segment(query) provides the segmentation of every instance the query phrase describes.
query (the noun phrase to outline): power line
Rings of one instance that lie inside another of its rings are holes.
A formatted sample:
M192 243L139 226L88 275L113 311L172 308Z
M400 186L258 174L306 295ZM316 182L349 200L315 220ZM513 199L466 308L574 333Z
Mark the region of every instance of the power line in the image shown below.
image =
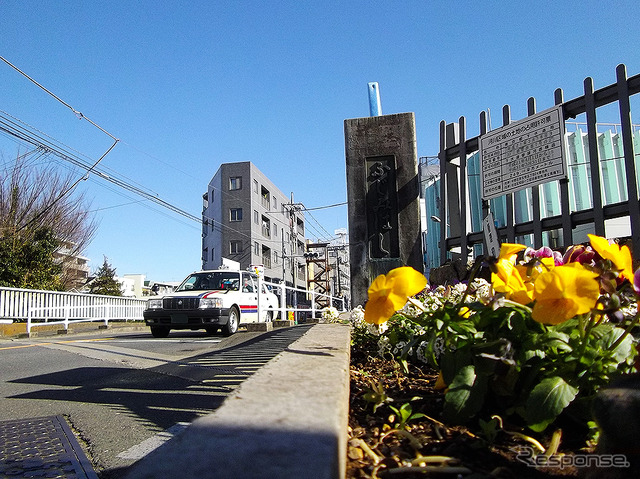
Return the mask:
M338 203L324 206L310 208L302 207L302 211L311 211L325 209L341 206L347 205L349 203L347 202L340 202L342 203Z
M183 210L159 198L157 194L153 195L142 189L97 170L98 164L110 153L120 140L36 80L1 55L0 59L13 69L67 108L71 110L78 119L84 119L96 128L114 140L114 142L98 160L88 167L77 157L66 152L61 152L60 149L54 148L50 145L45 146L40 143L44 138L37 139L38 135L21 134L16 129L0 127L0 130L4 131L15 137L40 147L46 147L60 157L86 170L85 174L74 183L56 199L52 202L51 206L68 194L79 182L89 178L89 174L93 172L102 178L171 210L172 211L202 224L202 218L198 218ZM306 211L325 209L345 205L346 203L337 204L307 209L302 210ZM327 235L331 236L314 217L316 222ZM151 155L147 155L167 165L172 166ZM177 168L176 169L186 175L193 177L184 171ZM243 199L236 197L234 199L247 203ZM231 194L225 191L220 190L221 194ZM233 229L221 223L221 226ZM127 145L137 150L141 151L131 145Z
M16 71L22 75L37 86L55 99L69 109L80 119L84 119L90 123L95 127L113 139L117 143L119 140L114 136L106 130L97 124L56 95L34 79L9 61L0 55L0 59Z

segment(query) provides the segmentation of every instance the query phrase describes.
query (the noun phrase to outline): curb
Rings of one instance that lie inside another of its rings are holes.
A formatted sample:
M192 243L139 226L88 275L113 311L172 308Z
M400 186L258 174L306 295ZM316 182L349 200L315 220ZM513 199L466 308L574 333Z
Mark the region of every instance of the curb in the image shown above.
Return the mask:
M247 380L212 414L194 421L183 433L166 443L132 466L125 479L148 479L160 477L178 477L186 479L199 479L205 477L238 478L319 479L340 479L345 478L349 397L350 326L341 324L315 324L310 330Z
M109 322L106 328L103 321L85 322L78 322L70 324L67 331L62 324L54 324L50 325L39 323L37 329L32 331L30 335L27 332L27 326L26 322L0 323L0 339L19 339L41 337L46 337L58 335L98 332L113 329L126 328L132 330L144 331L149 329L143 321L124 321L114 320Z

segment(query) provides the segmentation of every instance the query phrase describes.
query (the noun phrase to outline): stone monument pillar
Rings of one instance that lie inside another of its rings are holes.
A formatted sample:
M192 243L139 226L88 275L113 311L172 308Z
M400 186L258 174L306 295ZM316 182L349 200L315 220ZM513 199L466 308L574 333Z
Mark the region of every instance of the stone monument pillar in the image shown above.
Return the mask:
M422 273L423 267L419 197L418 163L415 130L415 120L413 112L345 120L345 142L351 278L352 306L365 305L369 285L380 274L385 274L393 268L401 266L411 266Z

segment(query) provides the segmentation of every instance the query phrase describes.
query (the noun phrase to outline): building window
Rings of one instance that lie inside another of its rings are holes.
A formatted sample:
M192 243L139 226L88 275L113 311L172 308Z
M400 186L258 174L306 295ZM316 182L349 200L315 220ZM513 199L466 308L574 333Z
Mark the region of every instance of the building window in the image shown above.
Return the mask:
M230 241L230 254L238 254L243 252L243 248L242 241L235 240L231 240L233 241Z
M304 221L300 218L296 218L297 225L297 229L298 233L304 236L305 232L304 231Z
M262 264L267 268L271 268L271 249L263 245L262 250Z
M254 223L256 224L260 224L259 218L259 214L257 210L254 210Z
M233 222L238 222L242 221L242 215L243 211L242 208L231 208L230 211L230 221Z
M254 179L253 182L253 190L256 195L259 191L259 188L258 181Z
M272 199L273 201L273 209L276 210L277 210L277 199L274 195Z
M254 253L256 256L260 256L261 251L260 248L260 244L258 242L254 242Z
M261 190L261 196L262 206L268 210L270 209L270 192L263 186Z
M271 225L270 221L267 217L263 216L262 217L262 235L267 238L271 238Z
M230 177L230 190L238 190L242 189L242 177Z
M273 232L274 237L277 237L278 235L277 231L278 229L278 225L274 223Z
M215 261L215 249L213 246L211 249L211 261Z

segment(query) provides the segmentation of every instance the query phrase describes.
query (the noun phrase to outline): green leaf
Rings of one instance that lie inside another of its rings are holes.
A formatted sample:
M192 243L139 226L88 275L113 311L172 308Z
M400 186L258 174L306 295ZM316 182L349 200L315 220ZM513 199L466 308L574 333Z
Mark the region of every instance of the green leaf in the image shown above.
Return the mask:
M472 364L472 358L469 352L462 350L455 351L446 351L441 358L440 365L445 383L448 384L452 384L454 378L462 368L471 364Z
M535 350L528 350L524 351L523 356L523 361L526 362L533 358L537 357L543 359L544 359L546 355L545 355L544 351L537 349Z
M528 424L529 428L537 432L543 431L547 426L553 422L556 418L574 399L578 393L578 389L570 385L562 378L557 377L546 378L533 388L526 403L526 407L525 418Z
M633 354L633 338L631 335L627 335L615 349L610 351L617 362L623 362ZM602 338L604 349L609 350L624 332L621 328L615 327L609 334Z
M487 376L483 375L477 375L474 365L468 365L459 370L450 385L445 397L445 401L443 413L446 419L458 423L465 423L479 411L483 406L487 388Z
M540 338L544 343L546 347L559 351L564 351L568 352L572 351L572 347L569 345L570 337L569 335L561 332L553 330L544 335Z

